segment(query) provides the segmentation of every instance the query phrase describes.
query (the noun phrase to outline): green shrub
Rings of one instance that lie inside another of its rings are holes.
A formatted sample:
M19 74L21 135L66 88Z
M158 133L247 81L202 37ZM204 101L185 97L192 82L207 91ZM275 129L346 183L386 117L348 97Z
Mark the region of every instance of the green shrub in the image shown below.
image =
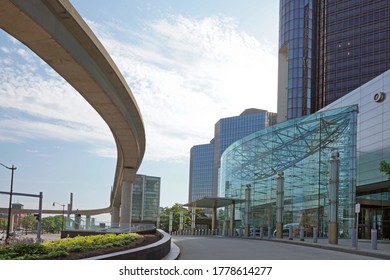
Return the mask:
M65 257L69 255L69 253L63 250L57 250L50 252L47 256L47 258L52 259L58 258Z
M0 247L0 260L23 259L52 259L64 257L68 255L72 252L81 252L94 250L102 248L106 248L119 247L129 245L140 237L138 234L132 233L125 234L111 234L87 236L80 236L73 238L67 238L39 243L21 243L10 245L11 246Z

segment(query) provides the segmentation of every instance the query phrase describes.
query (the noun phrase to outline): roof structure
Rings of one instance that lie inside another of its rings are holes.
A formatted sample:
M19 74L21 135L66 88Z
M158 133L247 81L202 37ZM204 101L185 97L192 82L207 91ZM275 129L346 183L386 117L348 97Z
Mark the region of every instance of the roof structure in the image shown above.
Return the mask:
M183 205L184 206L188 207L207 208L216 208L225 207L231 205L232 203L237 204L246 202L245 201L245 199L235 198L234 198L212 197L204 197L204 198L193 201Z

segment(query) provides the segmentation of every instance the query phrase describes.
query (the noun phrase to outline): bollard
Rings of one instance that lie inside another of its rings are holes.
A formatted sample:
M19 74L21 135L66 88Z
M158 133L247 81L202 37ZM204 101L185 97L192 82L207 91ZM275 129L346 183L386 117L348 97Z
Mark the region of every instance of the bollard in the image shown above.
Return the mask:
M357 248L357 242L356 233L356 229L354 228L350 228L350 232L352 244L352 248L353 247Z
M318 229L319 228L315 227L313 229L313 243L317 243L318 239Z
M268 238L271 239L272 235L271 229L272 228L268 227Z
M253 238L256 238L256 229L254 226L252 229L252 234Z
M377 250L377 230L375 229L371 229L371 249L373 250Z
M292 226L289 226L289 240L293 240L293 230Z
M263 227L260 227L260 238L262 239L263 238L263 234L264 232Z
M300 241L304 241L304 229L305 231L304 227L300 227Z

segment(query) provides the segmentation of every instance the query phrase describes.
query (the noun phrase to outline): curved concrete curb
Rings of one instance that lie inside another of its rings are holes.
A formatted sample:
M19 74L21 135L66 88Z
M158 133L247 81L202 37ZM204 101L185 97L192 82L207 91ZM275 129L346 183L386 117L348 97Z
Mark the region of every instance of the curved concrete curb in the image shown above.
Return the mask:
M170 253L172 249L171 236L165 232L161 230L157 230L160 235L162 235L162 239L157 242L141 247L113 253L82 259L85 260L158 260L165 259Z
M164 260L177 260L180 255L180 248L173 242L171 242L171 249L169 253L163 258L161 259Z

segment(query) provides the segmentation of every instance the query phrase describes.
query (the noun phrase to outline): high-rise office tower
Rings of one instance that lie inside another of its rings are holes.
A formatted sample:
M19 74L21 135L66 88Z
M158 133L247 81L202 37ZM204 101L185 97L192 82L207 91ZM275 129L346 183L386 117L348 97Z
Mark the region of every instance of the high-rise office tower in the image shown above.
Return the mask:
M218 197L218 181L220 162L220 158L225 149L238 140L254 132L265 128L276 123L276 113L272 113L264 110L256 109L247 109L238 116L230 117L221 119L215 124L214 137L209 144L199 145L193 146L191 150L190 161L189 199L190 202L204 197Z
M214 152L214 143L198 145L191 147L190 158L190 166L189 197L189 201L194 201L201 198L206 197L212 197L213 168Z
M390 68L390 54L388 50L390 46L390 2L386 0L359 1L337 0L280 0L280 9L278 91L278 122L313 113L329 104L382 73Z
M159 215L160 201L160 196L161 178L152 176L137 174L132 187L132 193L131 202L132 200L131 214L132 222L133 226L138 226L139 228L143 228L139 225L155 225L157 221Z

